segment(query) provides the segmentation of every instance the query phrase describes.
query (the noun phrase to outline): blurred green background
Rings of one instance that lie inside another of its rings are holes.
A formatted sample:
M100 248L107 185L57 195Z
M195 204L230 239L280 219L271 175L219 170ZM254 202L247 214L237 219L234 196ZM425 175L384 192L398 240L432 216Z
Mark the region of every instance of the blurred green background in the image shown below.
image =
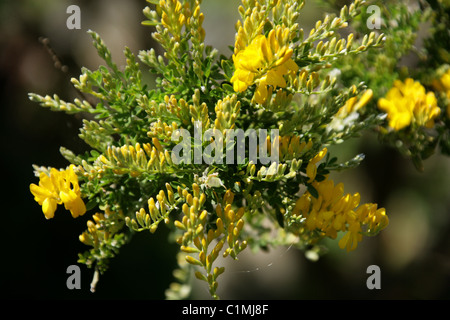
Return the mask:
M0 0L0 10L1 166L3 179L2 198L1 267L0 286L2 299L164 299L164 291L173 280L171 271L175 266L176 246L167 243L167 232L161 227L154 236L146 232L136 235L111 263L109 271L100 278L96 293L88 291L93 271L81 266L82 290L70 290L66 288L67 267L76 263L78 253L88 249L78 241L78 236L85 228L89 215L74 219L62 209L58 209L54 219L47 221L29 191L29 184L39 181L33 174L32 164L61 168L68 165L59 152L60 145L79 153L87 148L78 137L81 118L48 111L28 100L27 93L32 92L44 95L56 93L67 102L78 96L70 82L70 77L78 77L81 66L96 69L100 63L86 31L91 29L99 33L111 50L115 61L120 65L124 65L123 48L128 45L134 53L155 46L150 35L151 29L141 26L142 10L146 5L145 0L97 0L93 1L29 0L14 1ZM317 262L309 262L303 254L292 247L257 253L243 252L239 261L227 261L227 270L221 279L218 294L225 299L450 299L450 160L437 154L425 162L425 173L417 173L411 163L389 149L379 145L374 134L368 133L363 137L332 148L341 161L350 159L356 153L365 152L366 158L358 169L333 175L335 180L344 182L346 192L360 192L364 202L376 202L387 209L391 225L376 237L364 239L355 252L347 253L337 248L337 241L329 241L330 252ZM239 1L204 0L202 6L205 16L206 41L227 55L231 54L227 46L234 43L234 23L238 17L237 8ZM308 30L310 25L323 16L323 9L309 0L300 20L301 26ZM66 7L76 3L81 9L81 30L66 29ZM374 264L381 268L381 290L370 290L366 287L367 267ZM51 56L39 41L39 37L47 37L53 50L67 69L66 74L55 67ZM204 283L196 283L193 298L209 298Z

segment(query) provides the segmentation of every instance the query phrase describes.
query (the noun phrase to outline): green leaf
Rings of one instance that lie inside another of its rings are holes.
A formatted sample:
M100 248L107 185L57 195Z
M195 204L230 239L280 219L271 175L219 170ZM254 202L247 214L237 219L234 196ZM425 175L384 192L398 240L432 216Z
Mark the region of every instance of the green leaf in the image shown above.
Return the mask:
M274 29L272 23L270 21L266 21L266 23L264 25L264 35L267 37L270 31Z
M233 76L233 67L231 61L227 60L221 60L221 66L224 72L226 77L229 79Z
M222 88L229 92L234 92L234 91L233 87L229 84L228 83L224 83L223 85L222 83Z
M161 25L161 23L156 21L144 20L146 21L142 21L141 24L144 26L152 26Z
M94 199L93 199L86 203L86 210L89 211L96 207L98 205L97 200L95 197Z
M284 219L283 215L278 208L276 211L276 217L277 221L282 229L283 227L284 229Z
M306 184L307 190L313 197L317 199L319 196L318 191L310 184L308 183Z

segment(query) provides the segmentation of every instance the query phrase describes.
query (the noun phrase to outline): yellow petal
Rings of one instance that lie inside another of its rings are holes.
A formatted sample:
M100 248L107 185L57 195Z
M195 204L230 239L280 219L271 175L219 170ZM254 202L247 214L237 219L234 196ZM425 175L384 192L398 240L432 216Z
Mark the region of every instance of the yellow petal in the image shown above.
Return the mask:
M46 218L46 219L50 219L54 217L54 213L57 207L57 201L51 198L47 198L43 201L42 206L42 210Z
M309 182L315 179L317 172L317 168L314 162L309 162L306 169L306 173L309 178L310 178Z
M301 196L296 202L295 208L303 213L309 211L310 203L311 202L310 198L306 196Z
M272 85L276 88L277 87L286 87L286 82L283 77L283 73L276 69L268 71L266 79L267 83L267 85Z
M378 101L378 106L382 111L389 112L392 108L393 110L393 105L388 99L384 98L380 98Z
M231 81L233 84L233 88L235 92L242 92L246 90L248 86L246 82L242 81L237 78L233 79L232 77Z
M41 187L51 192L52 192L55 190L55 186L53 183L53 181L50 176L49 176L43 172L41 172L39 178L40 178L39 185Z
M406 112L402 112L404 113L398 113L393 115L390 120L389 122L389 126L393 128L393 129L397 131L402 129L410 125L412 119L412 115Z
M52 194L49 190L35 184L31 184L30 187L30 191L34 196L35 201L37 201L41 206L45 199L50 197L53 195Z
M62 191L59 194L59 196L63 203L69 203L73 201L77 198L77 194L73 191L69 189Z
M299 68L297 64L291 59L288 59L285 64L285 65L290 71L297 72Z
M371 89L367 89L369 90L366 90L360 100L358 102L356 107L355 105L355 109L357 110L365 105L372 99L373 95L373 91Z
M74 201L70 203L69 209L73 218L75 218L82 215L86 212L86 207L83 201L80 197L77 197Z
M283 47L283 51L281 53L280 51L276 53L281 57L275 62L276 67L277 66L279 66L289 62L289 66L293 66L293 62L296 66L295 61L294 63L292 59L290 59L293 53L293 52L292 48Z
M273 59L273 54L271 49L269 45L266 40L265 40L261 42L261 51L263 58L266 62L272 61Z
M346 233L339 242L338 244L341 249L345 249L344 248L348 251L347 252L355 250L357 247L359 238L357 233L355 233L350 231Z
M254 98L257 104L263 104L266 100L268 95L268 91L266 85L260 83L257 88L255 92Z
M338 244L341 249L343 249L347 247L350 240L350 232L347 232L340 240Z
M323 158L326 154L327 152L327 148L323 148L318 154L311 159L311 162L316 163L323 159Z
M309 230L314 230L316 228L317 214L317 213L313 210L307 218L306 221L306 225Z

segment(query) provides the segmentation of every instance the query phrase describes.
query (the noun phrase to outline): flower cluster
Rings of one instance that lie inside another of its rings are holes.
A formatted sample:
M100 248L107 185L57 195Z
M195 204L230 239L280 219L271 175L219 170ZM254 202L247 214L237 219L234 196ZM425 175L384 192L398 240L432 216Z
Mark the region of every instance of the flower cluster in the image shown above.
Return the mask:
M296 202L293 211L293 215L305 218L304 224L309 231L320 231L319 238L326 236L335 240L339 232L346 232L339 242L339 247L348 251L355 250L358 244L362 239L363 233L369 235L373 235L377 233L388 225L388 219L384 208L377 208L377 204L368 203L360 205L360 197L359 193L344 195L344 186L341 182L335 186L333 180L327 179L319 182L314 180L313 185L318 193L318 197L312 196L310 192L305 192Z
M87 245L93 246L94 248L98 248L100 244L106 241L112 237L116 231L120 230L120 224L116 223L113 228L108 228L106 225L110 223L111 216L115 214L107 208L104 213L97 212L92 216L93 220L87 220L87 230L79 236L79 240L83 243Z
M289 29L278 26L277 28L270 31L267 37L263 35L256 36L248 46L233 55L233 59L235 71L231 81L236 92L243 92L251 85L256 83L257 87L255 91L254 98L256 102L261 104L265 102L268 96L268 91L267 86L271 86L275 89L278 87L285 88L286 84L285 76L291 73L295 73L299 69L297 65L291 58L293 51L288 45L289 35Z
M181 31L186 21L186 17L184 14L184 9L182 5L179 1L175 0L171 0L167 1L163 0L159 2L159 7L161 11L161 22L164 27L168 29L170 33L174 36L177 41L181 35Z
M359 242L362 241L363 234L368 235L374 235L387 226L389 221L384 208L378 209L377 204L370 203L360 205L360 193L351 194L344 194L344 185L340 183L336 185L325 174L320 180L317 176L317 165L325 156L327 152L326 147L313 157L307 165L306 174L308 176L314 195L313 196L312 191L307 191L295 201L292 212L295 221L301 221L301 225L296 227L301 234L305 228L310 232L315 232L315 236L311 237L310 241L313 243L324 237L328 237L335 240L339 232L346 232L339 242L339 247L348 251L355 250Z
M358 119L359 115L358 111L368 103L372 99L373 95L373 91L371 89L367 89L363 94L361 98L353 97L347 100L344 106L342 106L339 110L333 117L333 119L328 128L330 130L334 130L338 132L343 130L346 126L350 125Z
M419 126L432 127L434 126L434 120L440 113L440 109L437 105L437 100L433 92L426 92L425 88L420 83L411 78L407 78L404 82L397 80L394 82L394 86L388 92L385 98L378 99L378 105L380 109L386 112L390 127L397 131L414 124Z
M86 211L86 206L81 198L81 194L77 176L74 171L74 165L70 165L68 169L61 171L51 167L49 174L41 172L39 176L39 185L33 184L30 185L30 190L33 195L35 200L42 206L42 210L46 218L49 219L53 218L58 204L64 204L66 210L69 210L74 218L84 214Z

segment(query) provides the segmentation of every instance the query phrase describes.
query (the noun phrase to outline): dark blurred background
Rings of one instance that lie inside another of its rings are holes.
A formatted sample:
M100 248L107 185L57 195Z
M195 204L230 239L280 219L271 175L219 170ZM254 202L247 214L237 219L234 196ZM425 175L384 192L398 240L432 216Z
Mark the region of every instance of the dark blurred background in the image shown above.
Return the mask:
M81 265L81 290L70 290L66 288L67 266L77 263L77 254L87 249L77 238L85 228L89 215L74 219L60 207L54 219L46 220L40 208L29 191L29 184L39 182L33 173L32 164L60 168L69 165L59 153L60 145L79 153L87 148L78 136L81 121L79 117L49 111L28 100L28 92L34 92L42 95L55 93L68 102L78 96L70 82L70 77L78 77L82 66L95 70L100 63L86 30L91 29L99 33L111 50L117 65L124 65L123 50L127 45L134 53L155 46L150 35L151 29L141 26L143 8L148 4L143 0L100 0L90 1L32 0L10 1L0 0L0 84L2 193L1 269L0 286L3 299L164 299L164 291L173 280L172 270L175 266L176 247L167 243L167 232L161 227L154 236L146 232L136 235L111 263L109 271L100 278L96 293L88 291L93 272ZM388 210L390 226L376 237L364 239L355 252L347 253L337 247L337 241L327 241L330 252L315 263L305 259L304 254L290 247L260 253L243 252L239 261L227 261L227 270L221 279L218 292L221 298L229 299L450 299L450 160L437 154L425 162L425 173L417 173L411 163L395 152L378 144L375 134L369 133L363 137L332 148L343 161L362 151L367 155L360 168L334 175L335 181L343 181L347 192L361 192L363 202L376 202ZM238 16L237 9L238 1L204 0L202 6L205 16L206 41L228 56L227 46L234 44L234 24ZM322 9L309 1L301 17L301 24L305 29L322 16ZM381 290L369 290L366 286L367 266L377 264L381 271ZM81 30L66 29L67 6L77 4L81 10ZM51 48L63 65L67 66L66 73L54 65L53 57L39 40L42 36L49 39ZM203 283L196 283L192 298L209 298Z

